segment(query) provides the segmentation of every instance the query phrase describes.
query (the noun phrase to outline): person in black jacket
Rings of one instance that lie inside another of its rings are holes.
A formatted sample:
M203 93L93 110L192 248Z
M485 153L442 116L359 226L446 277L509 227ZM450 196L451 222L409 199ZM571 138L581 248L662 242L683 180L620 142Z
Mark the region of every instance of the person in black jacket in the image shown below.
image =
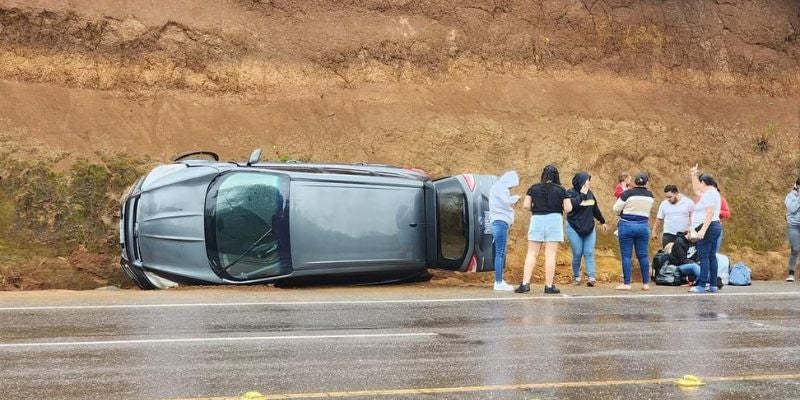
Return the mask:
M567 216L567 234L572 252L572 265L574 284L580 286L581 279L580 270L581 258L585 258L586 264L587 286L594 286L596 281L594 251L596 240L595 219L601 223L603 232L607 232L608 228L593 193L590 189L591 176L586 172L582 171L577 173L572 180L573 188L567 192L573 207Z
M695 245L688 237L687 233L683 233L679 232L672 243L667 244L665 251L669 256L669 263L678 267L681 273L681 277L690 282L695 282L700 273L700 267L698 263L698 256Z

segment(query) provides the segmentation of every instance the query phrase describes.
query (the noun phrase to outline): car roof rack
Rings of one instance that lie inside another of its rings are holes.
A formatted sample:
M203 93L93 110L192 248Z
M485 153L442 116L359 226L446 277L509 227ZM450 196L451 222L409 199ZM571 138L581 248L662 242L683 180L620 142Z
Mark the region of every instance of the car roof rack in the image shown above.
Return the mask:
M384 164L369 164L365 163L343 164L317 164L295 163L258 163L250 167L305 173L317 173L370 176L401 178L417 180L426 180L431 178L427 175L418 171Z

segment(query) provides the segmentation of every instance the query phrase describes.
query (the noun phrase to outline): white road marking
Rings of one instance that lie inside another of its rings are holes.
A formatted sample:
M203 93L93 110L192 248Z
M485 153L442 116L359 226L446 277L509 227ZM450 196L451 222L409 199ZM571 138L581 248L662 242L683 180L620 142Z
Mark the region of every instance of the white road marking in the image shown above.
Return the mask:
M327 339L353 339L376 338L409 337L427 337L438 336L438 333L424 332L419 333L403 333L369 334L331 335L308 335L286 336L258 336L206 338L185 338L163 339L122 340L104 341L87 341L65 342L35 342L13 343L4 343L0 344L0 348L37 347L94 346L128 344L152 344L175 343L216 342L264 341L273 340L304 340Z
M547 297L540 296L520 295L512 297L453 298L431 299L366 300L303 301L242 302L200 303L127 304L93 305L51 306L34 306L0 307L0 311L72 310L109 309L166 308L197 307L231 307L254 306L297 306L320 305L358 305L381 304L410 304L443 303L492 302L512 301L575 300L620 299L681 298L685 297L704 298L729 297L768 297L785 296L800 297L800 292L724 293L718 293L711 294L676 293L672 294L624 294L602 295L567 295Z

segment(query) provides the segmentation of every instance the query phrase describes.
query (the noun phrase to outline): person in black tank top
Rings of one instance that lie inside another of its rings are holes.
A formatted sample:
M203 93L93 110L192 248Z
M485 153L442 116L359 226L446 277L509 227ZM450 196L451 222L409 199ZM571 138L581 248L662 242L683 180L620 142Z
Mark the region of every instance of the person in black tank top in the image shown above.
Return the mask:
M559 173L556 167L548 164L543 170L540 182L531 186L528 191L524 200L523 209L529 209L532 214L528 236L528 245L524 268L522 284L514 291L518 293L530 292L530 281L540 248L544 243L545 249L545 285L544 292L548 294L555 294L560 292L553 283L555 270L556 255L559 243L564 241L563 224L563 214L572 211L572 205L565 188L561 186Z

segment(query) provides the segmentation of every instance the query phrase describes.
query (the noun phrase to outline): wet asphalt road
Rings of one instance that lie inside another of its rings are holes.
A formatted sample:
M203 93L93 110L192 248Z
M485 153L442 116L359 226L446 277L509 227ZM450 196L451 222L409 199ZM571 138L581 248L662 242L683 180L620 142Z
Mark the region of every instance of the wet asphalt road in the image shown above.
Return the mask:
M657 288L647 294L635 291L621 296L606 288L565 288L570 297L497 293L485 288L440 288L425 286L250 290L211 289L156 292L64 292L0 294L0 398L94 399L117 398L140 399L234 397L253 390L267 395L342 392L349 398L573 398L800 399L800 285L770 282L747 288L726 287L720 295L689 295L684 288ZM671 381L687 373L709 379L705 387L691 390L678 388Z

